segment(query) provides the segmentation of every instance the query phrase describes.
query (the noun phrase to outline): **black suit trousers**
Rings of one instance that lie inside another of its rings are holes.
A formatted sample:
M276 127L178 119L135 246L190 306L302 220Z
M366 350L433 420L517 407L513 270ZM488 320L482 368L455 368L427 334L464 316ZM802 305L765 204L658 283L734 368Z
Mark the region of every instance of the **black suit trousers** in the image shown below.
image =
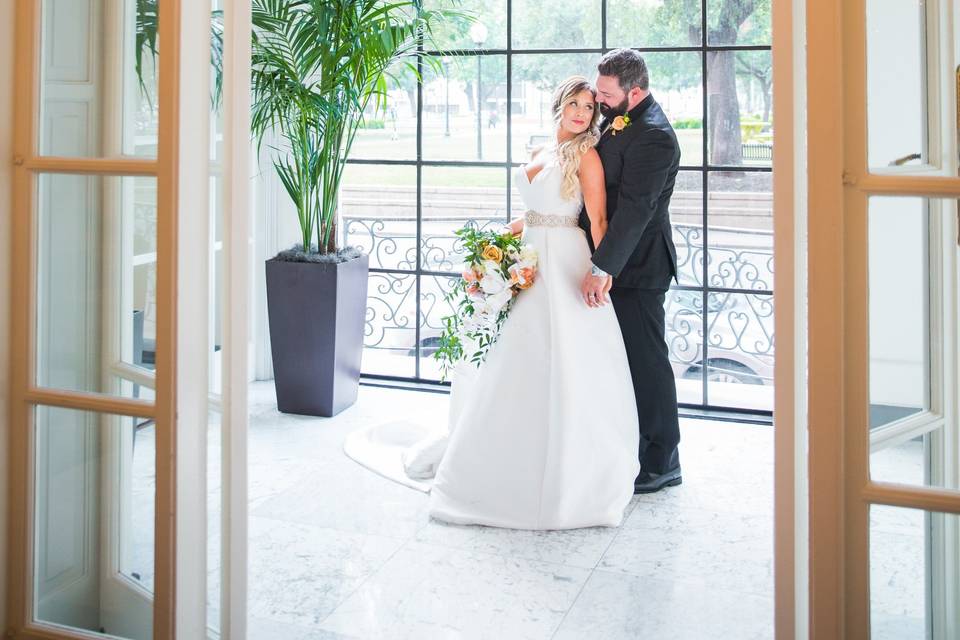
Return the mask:
M676 386L665 339L665 290L614 288L609 294L619 321L628 359L638 410L640 437L639 459L643 471L662 474L679 466L678 446L680 439Z

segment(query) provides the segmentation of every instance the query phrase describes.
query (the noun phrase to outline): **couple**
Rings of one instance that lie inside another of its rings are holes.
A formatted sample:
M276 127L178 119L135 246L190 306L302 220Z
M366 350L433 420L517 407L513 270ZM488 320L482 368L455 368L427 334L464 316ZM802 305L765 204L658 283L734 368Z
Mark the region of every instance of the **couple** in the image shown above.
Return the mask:
M678 453L679 433L675 384L665 341L664 298L677 268L668 209L681 155L674 131L648 89L648 72L643 58L634 50L622 49L608 52L599 63L596 89L583 77L568 78L556 91L553 104L557 138L515 171L514 182L529 210L508 226L539 252L537 282L518 297L497 341L480 368L465 363L454 372L448 436L412 447L403 454L405 470L412 477L435 477L430 499L430 515L448 522L525 529L563 529L593 526L618 526L633 493L653 492L681 482Z

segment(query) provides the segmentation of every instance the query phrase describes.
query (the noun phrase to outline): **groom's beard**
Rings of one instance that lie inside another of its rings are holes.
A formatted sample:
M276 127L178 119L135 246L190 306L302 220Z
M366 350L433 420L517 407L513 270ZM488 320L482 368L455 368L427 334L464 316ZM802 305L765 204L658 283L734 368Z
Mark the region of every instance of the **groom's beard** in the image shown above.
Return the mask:
M610 119L620 115L624 115L627 111L629 102L626 96L621 103L613 107L612 107L604 103L599 104L599 109L604 118Z

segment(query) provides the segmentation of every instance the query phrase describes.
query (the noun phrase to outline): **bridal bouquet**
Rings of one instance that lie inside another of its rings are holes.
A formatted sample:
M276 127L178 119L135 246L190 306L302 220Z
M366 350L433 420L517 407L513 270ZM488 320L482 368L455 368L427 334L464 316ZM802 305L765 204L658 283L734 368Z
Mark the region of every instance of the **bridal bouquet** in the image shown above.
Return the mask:
M466 254L462 276L445 298L454 308L454 313L443 319L445 328L439 340L439 348L433 355L441 364L443 380L459 361L468 360L479 366L494 343L518 293L532 286L536 275L537 253L530 245L524 245L520 239L509 233L500 234L492 231L481 231L470 224L454 233L461 239Z

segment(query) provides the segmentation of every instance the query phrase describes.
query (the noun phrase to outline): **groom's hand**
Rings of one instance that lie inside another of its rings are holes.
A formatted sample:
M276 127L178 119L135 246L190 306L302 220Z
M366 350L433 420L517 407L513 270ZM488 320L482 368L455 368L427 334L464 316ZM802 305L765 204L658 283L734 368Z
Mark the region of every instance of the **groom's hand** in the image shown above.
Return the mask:
M584 300L589 307L599 307L605 305L609 300L607 295L612 285L612 276L595 276L588 271L582 282L581 291Z

